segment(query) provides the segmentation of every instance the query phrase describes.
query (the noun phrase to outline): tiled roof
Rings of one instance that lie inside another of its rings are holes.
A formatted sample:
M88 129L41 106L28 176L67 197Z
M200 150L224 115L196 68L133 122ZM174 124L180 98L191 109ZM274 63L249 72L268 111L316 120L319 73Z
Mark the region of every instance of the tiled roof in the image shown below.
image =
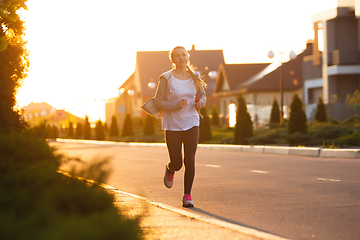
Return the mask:
M214 93L217 95L220 94L231 94L239 92L242 89L248 92L271 91L279 91L280 79L280 63L262 63L258 64L226 64L220 65ZM291 91L299 89L303 87L303 58L306 56L312 55L312 44L307 44L307 48L302 53L298 55L296 59L290 61L283 64L283 91ZM223 89L224 84L228 86L228 89Z
M304 56L312 55L312 44L308 44L307 48L293 60L287 62L283 64L283 91L293 91L299 89L303 87L303 60ZM238 85L237 89L245 88L248 92L265 91L278 91L280 88L280 67L279 67L264 76L262 76L257 79L252 79L252 82L248 81L244 83Z
M256 74L260 72L267 67L270 63L256 63L252 64L222 64L219 66L219 70L215 87L214 93L218 93L226 91L232 91L236 90L239 84L243 83ZM225 90L222 88L225 83L229 88Z
M31 103L24 107L22 109L26 111L27 112L40 111L44 110L49 111L56 108L54 108L54 107L49 104L44 102L38 103L31 102Z

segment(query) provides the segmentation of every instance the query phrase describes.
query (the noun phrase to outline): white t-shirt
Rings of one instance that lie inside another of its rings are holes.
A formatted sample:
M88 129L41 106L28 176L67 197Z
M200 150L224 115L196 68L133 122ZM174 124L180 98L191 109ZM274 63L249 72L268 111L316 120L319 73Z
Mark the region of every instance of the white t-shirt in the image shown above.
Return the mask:
M185 131L195 126L199 126L199 116L195 108L196 89L192 78L185 80L181 80L177 79L173 76L171 76L172 80L171 82L170 91L167 96L167 101L172 102L178 102L182 99L186 99L188 104L187 107L180 109L172 111L164 111L163 120L163 130L180 131Z

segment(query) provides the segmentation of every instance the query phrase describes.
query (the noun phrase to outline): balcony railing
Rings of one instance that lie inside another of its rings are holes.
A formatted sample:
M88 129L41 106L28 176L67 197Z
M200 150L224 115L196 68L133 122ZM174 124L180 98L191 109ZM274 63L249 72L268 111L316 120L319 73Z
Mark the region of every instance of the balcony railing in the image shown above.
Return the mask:
M329 65L344 65L359 64L359 51L349 50L340 50L339 49L332 51L330 54L330 61Z

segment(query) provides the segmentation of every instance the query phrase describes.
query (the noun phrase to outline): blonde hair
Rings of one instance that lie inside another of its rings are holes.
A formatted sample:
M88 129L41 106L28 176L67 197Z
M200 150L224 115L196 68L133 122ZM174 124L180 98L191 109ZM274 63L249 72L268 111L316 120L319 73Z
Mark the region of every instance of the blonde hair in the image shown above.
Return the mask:
M191 75L192 78L194 82L194 84L197 90L205 91L206 85L206 84L199 76L195 74L193 69L191 65L190 65L188 60L187 67L188 68L186 68ZM177 46L171 50L169 54L169 57L171 61L173 58L173 53L175 50L180 48L185 50L185 51L187 54L189 60L190 56L190 55L186 49L182 46ZM173 63L173 68L175 68L175 66Z

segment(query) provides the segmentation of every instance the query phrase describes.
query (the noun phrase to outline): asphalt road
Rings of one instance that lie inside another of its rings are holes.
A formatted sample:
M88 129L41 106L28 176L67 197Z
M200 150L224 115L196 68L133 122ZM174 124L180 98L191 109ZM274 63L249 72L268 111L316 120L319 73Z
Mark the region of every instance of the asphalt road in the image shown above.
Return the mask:
M293 239L360 239L360 159L322 158L270 154L223 151L203 150L198 149L196 160L196 175L192 195L196 207L188 210L229 222L253 228ZM50 143L69 156L76 156L87 162L108 158L110 162L109 167L112 173L106 183L122 191L140 195L158 202L181 208L181 201L183 193L183 169L175 174L174 185L170 190L163 186L163 176L168 157L166 147L144 147L62 143ZM69 165L61 167L65 170L69 170Z

